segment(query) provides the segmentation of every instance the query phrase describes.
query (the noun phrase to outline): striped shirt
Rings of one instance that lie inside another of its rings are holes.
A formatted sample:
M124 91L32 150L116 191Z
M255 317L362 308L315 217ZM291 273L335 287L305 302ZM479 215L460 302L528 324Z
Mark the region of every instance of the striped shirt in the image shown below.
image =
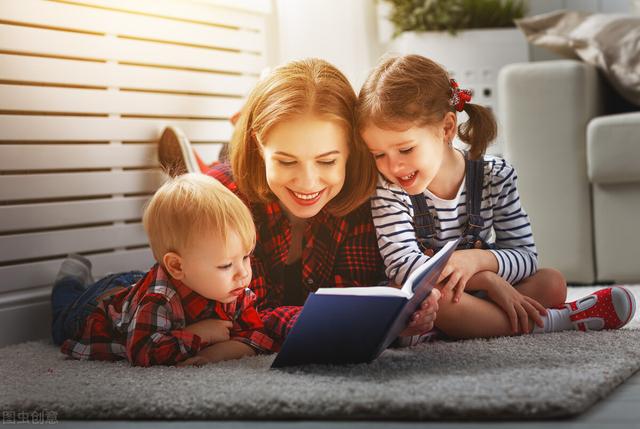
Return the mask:
M496 256L498 263L498 275L513 285L537 272L537 253L528 216L521 206L516 184L517 176L515 169L502 158L484 155L485 165L481 205L481 214L485 222L480 236L489 243L495 243L496 250L488 250ZM413 220L413 209L409 195L398 185L387 182L384 178L380 177L376 191L371 200L372 215L375 226L381 255L384 261L386 275L398 284L403 284L410 273L429 259L420 249L417 243ZM436 229L435 246L437 251L448 241L460 237L467 225L466 198L466 186L464 180L454 199L444 200L431 193L428 189L424 192L430 212L434 220Z

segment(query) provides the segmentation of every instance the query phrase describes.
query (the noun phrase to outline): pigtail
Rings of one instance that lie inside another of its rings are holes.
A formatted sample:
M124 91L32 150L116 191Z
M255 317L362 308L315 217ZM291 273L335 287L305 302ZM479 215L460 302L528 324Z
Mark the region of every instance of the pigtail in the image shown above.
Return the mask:
M497 137L497 124L494 116L491 110L478 104L464 103L464 111L468 114L469 119L458 126L458 135L461 140L470 146L469 152L471 159L478 159L482 157L490 143Z

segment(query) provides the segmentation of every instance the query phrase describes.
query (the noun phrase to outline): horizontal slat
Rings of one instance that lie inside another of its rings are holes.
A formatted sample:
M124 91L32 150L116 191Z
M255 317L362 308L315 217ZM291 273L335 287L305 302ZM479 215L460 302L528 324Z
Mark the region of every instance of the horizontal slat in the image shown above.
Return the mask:
M109 60L139 64L168 66L180 68L188 68L258 74L265 65L264 57L252 54L221 51L217 50L119 38L19 26L0 24L0 50L15 53L25 53L105 61Z
M263 35L254 31L226 28L129 13L39 0L0 0L0 15L12 22L90 32L182 43L194 45L258 52L264 51Z
M54 84L125 88L132 89L155 90L242 96L246 95L257 81L256 77L176 70L98 62L94 62L4 54L0 54L0 79L5 80Z
M46 228L55 228L64 226L141 219L145 202L150 198L146 196L138 197L120 197L89 200L57 202L51 203L27 204L0 206L0 232L6 233L12 231Z
M143 245L147 243L147 238L141 223L116 225L44 232L31 233L0 236L0 261L13 261L23 259L39 258L48 256L64 254L72 252L86 252L104 249Z
M158 165L157 154L157 144L131 144L123 145L119 144L113 145L105 144L61 145L57 144L51 145L0 145L0 171L37 170L110 168L131 167L149 167Z
M227 141L231 138L232 127L228 120L174 120L119 118L64 117L15 115L0 115L0 140L13 141L32 141L36 140L57 141L157 141L163 129L169 125L180 127L188 138L192 141Z
M7 292L42 286L47 286L52 284L63 260L61 257L59 259L0 267L0 277L2 281L0 285L0 292ZM94 278L99 279L108 273L135 270L148 270L154 263L153 256L148 248L125 251L118 251L86 256L92 261Z
M151 167L158 165L157 154L157 144L81 144L66 145L60 144L38 144L18 145L0 145L0 171L45 170L111 168ZM209 163L217 159L222 144L199 144L194 146L201 158Z
M20 291L15 291L4 293L3 292L2 286L0 286L0 310L5 310L7 307L18 306L36 302L46 301L50 301L51 287L49 286L42 286Z
M242 107L243 101L237 98L144 93L125 91L115 91L69 88L59 88L0 84L0 109L21 111L86 113L173 116L198 117L230 117Z
M153 193L165 179L161 171L129 171L113 172L72 173L50 174L8 175L0 175L0 200L19 200L93 196L130 193Z
M233 0L233 6L237 9L243 10L248 12L232 10L218 6L195 1L173 0L73 0L74 3L90 5L119 10L142 13L201 22L206 22L259 30L264 30L264 18L254 12L270 13L270 2L261 0L259 9L255 4L246 4L237 0Z

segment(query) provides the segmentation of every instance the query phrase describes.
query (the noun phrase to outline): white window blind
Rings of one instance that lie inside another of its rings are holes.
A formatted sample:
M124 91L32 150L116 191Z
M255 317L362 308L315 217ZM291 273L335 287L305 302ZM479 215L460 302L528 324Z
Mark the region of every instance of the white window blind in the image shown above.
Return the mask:
M0 344L15 341L47 329L48 320L32 317L47 307L51 283L64 256L71 252L83 253L92 260L96 278L110 272L149 268L152 259L141 223L142 206L163 180L157 160L157 140L165 125L179 126L206 160L215 160L222 144L228 141L233 130L227 119L238 110L266 63L266 28L270 11L268 0L223 1L145 0L0 0L0 327ZM8 333L3 322L7 317L18 318L34 326L30 333Z

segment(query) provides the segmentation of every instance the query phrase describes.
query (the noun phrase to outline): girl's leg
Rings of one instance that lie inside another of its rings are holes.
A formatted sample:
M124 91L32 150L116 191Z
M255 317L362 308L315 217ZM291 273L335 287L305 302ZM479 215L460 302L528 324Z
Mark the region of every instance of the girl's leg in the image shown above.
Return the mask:
M521 294L528 296L536 300L546 308L551 308L559 306L565 303L567 294L567 290L566 281L563 275L558 270L545 268L539 270L533 275L523 280L514 286Z
M455 303L451 300L452 296L440 300L438 304L438 311L435 326L444 332L447 336L458 339L490 337L513 335L509 318L505 312L497 305L489 300L482 299L465 292L460 298L459 302Z
M632 294L622 287L615 287L601 290L571 303L567 303L565 307L547 309L547 316L542 316L544 327L538 327L530 318L529 322L531 332L552 332L576 329L585 330L617 329L628 323L634 315L636 306ZM501 308L491 301L483 299L464 293L459 303L453 303L450 297L439 302L439 309L435 325L449 335L456 338L469 338L513 335L507 315ZM517 291L535 299L547 308L561 306L566 298L566 284L562 275L555 270L545 269L518 284ZM468 282L490 282L497 274L485 272L476 275Z

